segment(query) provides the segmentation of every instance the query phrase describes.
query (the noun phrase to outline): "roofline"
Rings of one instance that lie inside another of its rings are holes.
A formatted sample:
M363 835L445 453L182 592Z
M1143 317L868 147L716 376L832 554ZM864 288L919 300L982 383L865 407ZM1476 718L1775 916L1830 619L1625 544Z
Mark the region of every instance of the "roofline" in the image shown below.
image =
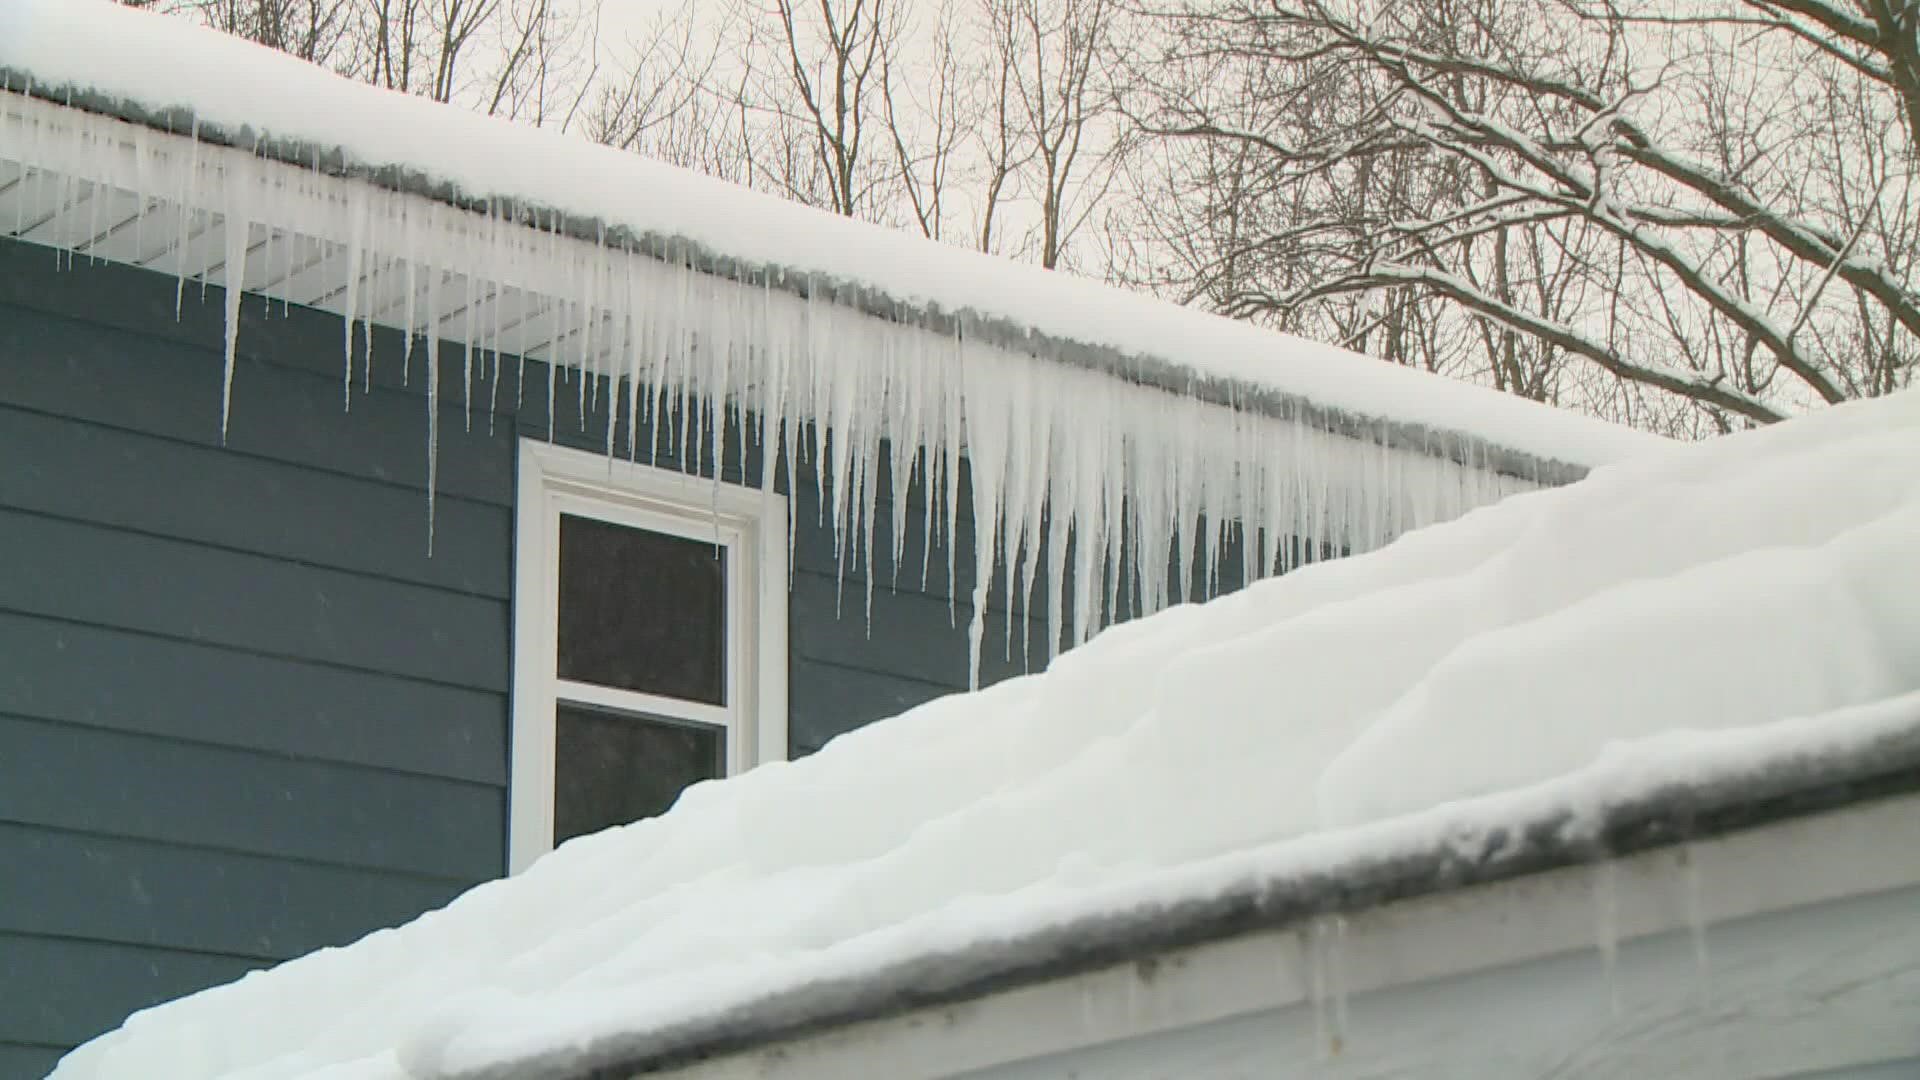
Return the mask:
M1703 840L1920 790L1920 710L1905 725L1830 754L1764 762L1699 781L1659 784L1603 808L1590 828L1566 807L1432 848L1337 861L1311 873L1254 880L1214 896L1159 908L1098 916L968 950L964 975L928 975L927 957L914 957L859 977L855 985L810 988L765 998L746 1013L652 1033L641 1048L591 1068L529 1072L523 1061L507 1072L553 1080L621 1080L869 1022L962 1002L1258 932L1291 929L1318 919ZM489 1080L497 1073L481 1069L465 1080Z
M232 149L245 150L281 164L343 179L357 179L391 192L420 196L470 213L487 214L587 243L620 249L717 277L777 289L805 299L824 298L872 317L980 341L1012 351L1045 357L1132 383L1215 405L1313 426L1359 441L1412 449L1465 466L1553 487L1586 477L1589 466L1512 449L1471 433L1333 408L1272 387L1216 376L1205 376L1165 359L1043 333L998 315L902 300L871 286L752 262L718 252L682 236L634 229L508 197L475 198L422 171L395 166L368 167L350 162L340 148L201 122L190 107L157 108L84 89L45 84L26 71L0 64L0 90Z

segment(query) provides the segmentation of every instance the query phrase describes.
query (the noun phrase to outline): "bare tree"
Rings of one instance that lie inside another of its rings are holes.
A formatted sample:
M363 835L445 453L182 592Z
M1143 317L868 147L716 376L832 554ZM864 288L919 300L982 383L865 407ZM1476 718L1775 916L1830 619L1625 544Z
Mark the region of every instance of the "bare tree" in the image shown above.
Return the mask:
M1014 5L996 0L979 0L980 23L985 27L991 47L977 52L987 60L975 73L973 100L976 118L974 147L983 172L977 227L973 230L980 252L997 251L996 231L1000 210L1017 173L1023 168L1031 149L1016 135L1016 71L1023 52L1016 47L1019 22Z
M312 62L330 66L349 40L354 24L354 0L121 0L131 6L173 13L190 13L216 29L301 57Z
M973 117L967 111L966 87L969 71L962 59L958 27L959 14L951 3L942 0L933 15L931 40L923 43L927 55L918 63L903 66L892 50L882 60L880 91L885 109L886 129L895 156L900 188L913 224L929 239L942 239L950 212L948 200L958 168L962 145ZM900 69L931 73L931 80L895 78Z
M679 7L659 13L636 37L626 42L612 64L617 75L602 80L584 120L584 131L596 141L742 184L751 184L754 142L745 72L722 63L723 43L735 37L729 27L715 29L704 24L694 0L688 0Z
M749 37L738 44L737 60L749 77L741 83L740 109L757 113L761 134L755 141L765 174L787 197L821 206L846 216L876 217L883 187L896 173L886 164L884 84L907 13L902 0L771 0L763 6L742 9L737 23Z
M1369 344L1530 395L1673 428L1694 408L1718 425L1773 420L1805 405L1885 392L1909 382L1920 353L1920 299L1911 286L1916 240L1914 147L1893 51L1877 60L1788 19L1802 0L1759 0L1682 19L1571 0L1353 4L1324 0L1229 1L1168 18L1169 46L1139 69L1146 91L1131 106L1147 131L1209 152L1172 154L1158 194L1181 200L1143 210L1185 271L1168 276L1227 311ZM1176 191L1184 177L1208 181L1203 192Z
M445 87L492 115L502 115L536 125L554 124L567 130L599 88L598 7L553 0L498 0L476 31L472 47L482 54L470 86L452 78L456 66L447 61Z
M1059 267L1068 240L1083 222L1098 194L1083 189L1101 133L1097 129L1110 101L1103 82L1108 39L1117 6L1108 0L985 0L996 77L1002 81L997 88L997 160L1012 167L1016 162L1028 172L1037 203L1035 254L1040 266ZM1015 156L1006 152L1012 144L1023 144L1025 152Z
M1742 10L1710 12L1703 18L1726 25L1753 25L1792 34L1813 49L1841 60L1853 71L1892 92L1903 104L1910 142L1920 146L1920 5L1910 0L1743 0ZM1670 25L1683 20L1671 15L1656 15L1649 18Z
M568 0L132 0L134 6L194 17L212 27L297 56L374 85L536 122L568 123L595 81L597 3Z

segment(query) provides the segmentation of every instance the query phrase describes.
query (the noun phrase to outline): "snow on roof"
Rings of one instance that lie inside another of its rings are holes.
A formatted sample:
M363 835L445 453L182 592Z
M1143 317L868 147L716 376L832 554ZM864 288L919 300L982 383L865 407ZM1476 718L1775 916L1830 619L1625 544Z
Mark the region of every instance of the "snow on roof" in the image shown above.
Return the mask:
M554 132L529 128L350 81L279 53L172 19L97 0L11 0L0 8L0 66L14 89L93 106L305 163L319 158L340 171L431 191L470 204L499 199L561 213L584 230L623 229L657 249L700 253L739 272L814 280L836 292L880 297L914 316L958 316L975 329L1059 357L1081 347L1100 355L1085 361L1178 388L1219 380L1237 387L1240 398L1264 390L1362 418L1466 435L1544 461L1591 467L1646 449L1652 437L1548 407L1138 295L836 216Z
M1545 807L1576 837L1610 807L1677 785L1752 775L1808 776L1825 763L1871 759L1887 738L1920 736L1920 473L1920 391L1603 469L1573 486L1519 496L1362 556L1308 567L1204 605L1177 607L1106 632L1041 674L934 702L837 740L815 756L690 789L666 816L570 842L514 879L485 885L415 922L141 1014L62 1061L56 1078L517 1076L635 1059L665 1033L700 1031L778 1004L790 1021L873 984L901 994L941 974L915 959L977 957L1043 929L1069 940L1079 927L1219 895L1250 882L1338 872L1359 858L1439 848L1478 852Z

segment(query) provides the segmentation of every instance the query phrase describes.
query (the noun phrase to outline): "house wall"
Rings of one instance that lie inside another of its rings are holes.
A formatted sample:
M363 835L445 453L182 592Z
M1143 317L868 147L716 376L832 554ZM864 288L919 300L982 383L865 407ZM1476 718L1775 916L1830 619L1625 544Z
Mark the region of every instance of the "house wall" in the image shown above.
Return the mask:
M382 388L342 415L338 375L322 377L322 320L249 308L227 447L220 446L220 295L188 287L177 323L173 281L139 271L80 263L58 272L52 251L0 243L0 868L0 1077L40 1076L63 1050L119 1023L130 1011L413 916L502 870L513 442L505 433L448 439L442 447L439 545L424 557L424 413L414 393Z
M339 320L313 311L244 304L229 431L221 440L221 292L187 284L176 311L175 279L0 240L0 1080L41 1076L64 1050L118 1024L129 1012L409 918L504 870L515 437L548 435L544 368L530 364L523 397L510 359L492 426L482 410L463 421L457 350L444 353L434 549L426 547L426 420L421 357L403 386L398 335L376 332L373 388L342 412ZM966 602L949 612L944 549L923 585L921 512L915 507L899 584L883 560L868 625L863 567L843 571L820 520L817 476L800 468L790 623L790 752L805 755L839 733L967 685ZM554 441L595 449L605 446L605 397L583 423L576 385L563 384L555 406ZM987 682L1026 669L996 617L989 625ZM884 499L874 548L890 550ZM727 461L731 478L759 463ZM1045 631L1032 627L1037 667Z

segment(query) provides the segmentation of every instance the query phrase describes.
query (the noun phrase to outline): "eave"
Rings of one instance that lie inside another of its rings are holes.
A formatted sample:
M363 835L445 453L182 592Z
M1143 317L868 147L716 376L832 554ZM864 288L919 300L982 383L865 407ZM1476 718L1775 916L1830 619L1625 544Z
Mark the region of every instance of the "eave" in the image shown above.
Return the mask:
M138 102L35 78L33 73L0 66L0 92L20 95L211 146L234 150L320 178L361 181L376 190L419 198L482 220L506 222L542 242L561 237L583 247L627 252L737 286L778 291L804 303L823 302L891 324L913 327L937 337L978 342L1016 354L1035 356L1180 397L1309 426L1361 442L1396 447L1545 486L1563 485L1584 477L1591 465L1501 444L1474 432L1337 407L1273 385L1201 372L1167 357L1063 336L972 308L950 308L930 300L906 298L872 284L743 258L673 233L641 229L591 214L567 213L538 201L509 195L477 197L423 170L400 165L369 165L339 149L284 135L204 121L188 107L153 108ZM508 352L541 360L550 355L552 342L532 341ZM221 281L218 263L185 272L191 278ZM299 297L292 302L335 308L328 293ZM279 281L258 282L258 291L282 300Z

